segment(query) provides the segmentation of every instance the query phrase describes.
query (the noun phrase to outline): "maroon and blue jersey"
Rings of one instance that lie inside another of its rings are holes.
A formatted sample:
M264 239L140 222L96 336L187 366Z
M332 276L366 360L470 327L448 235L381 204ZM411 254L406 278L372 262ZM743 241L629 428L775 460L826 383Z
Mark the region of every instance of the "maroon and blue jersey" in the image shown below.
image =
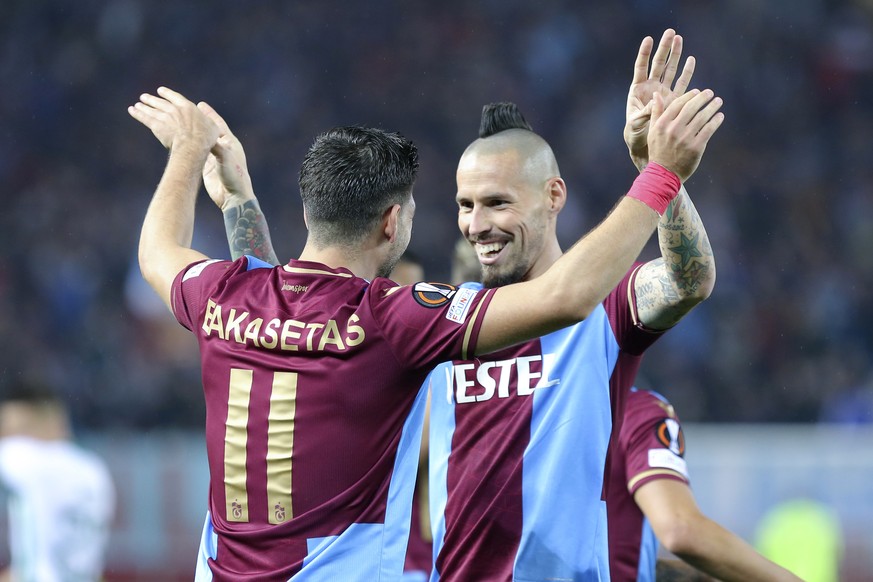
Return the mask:
M633 287L637 264L597 309L583 322L536 339L472 361L456 360L439 365L427 379L432 390L430 443L430 497L435 559L431 581L585 581L609 579L604 473L613 426L620 427L623 397L632 385L644 350L660 336L635 322Z
M188 266L172 284L172 308L179 322L195 334L199 342L206 409L206 442L210 474L209 507L197 569L197 580L288 580L361 581L398 580L402 573L408 535L426 395L421 385L435 363L473 352L484 312L492 294L426 282L402 287L387 279L363 280L345 269L333 269L317 263L297 261L275 268L248 256L235 261L207 261Z
M611 474L606 492L609 527L610 569L612 582L638 581L643 582L654 582L658 549L657 539L633 496L640 487L654 480L667 479L688 483L687 465L684 459L685 441L680 422L672 406L664 397L655 392L633 388L626 399L623 423L611 454Z

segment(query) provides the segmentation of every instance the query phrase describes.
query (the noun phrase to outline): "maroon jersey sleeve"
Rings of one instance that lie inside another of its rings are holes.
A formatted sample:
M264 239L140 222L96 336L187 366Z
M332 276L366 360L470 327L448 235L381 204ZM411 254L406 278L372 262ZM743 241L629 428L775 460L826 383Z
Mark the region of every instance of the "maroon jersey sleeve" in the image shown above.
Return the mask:
M636 312L636 298L634 290L634 283L638 272L643 263L637 261L603 303L606 310L616 338L621 349L631 355L640 355L663 334L663 331L648 329L639 321Z
M628 396L623 424L621 430L619 446L624 449L628 491L632 494L645 483L658 479L670 479L689 483L686 463L684 458L685 441L680 422L669 402L652 392L641 390L632 390Z
M181 325L193 332L198 320L198 314L202 312L204 303L209 293L220 279L246 268L246 257L242 257L235 262L213 259L205 260L193 263L181 271L175 278L171 288L171 307L174 315Z
M431 367L440 362L455 359L469 359L474 352L485 311L493 296L493 290L487 289L480 290L461 288L446 284L422 282L406 286L399 286L391 280L378 278L371 283L370 304L374 318L378 321L398 360L414 368Z

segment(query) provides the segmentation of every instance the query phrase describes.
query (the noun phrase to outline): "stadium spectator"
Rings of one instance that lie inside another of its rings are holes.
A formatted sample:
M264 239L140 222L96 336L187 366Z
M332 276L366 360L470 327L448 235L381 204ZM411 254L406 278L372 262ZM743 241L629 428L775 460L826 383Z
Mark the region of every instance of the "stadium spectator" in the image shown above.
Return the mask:
M659 541L670 552L716 579L727 582L768 581L800 581L797 577L758 554L753 547L703 514L698 507L689 486L689 475L684 457L686 444L680 421L672 405L659 393L633 388L627 398L623 421L618 438L613 444L611 470L606 497L609 529L610 573L612 582L633 581L645 582L666 579L668 570L682 570L669 561L656 566Z
M9 380L0 388L0 481L9 498L9 538L11 566L0 573L0 580L7 582L97 582L102 579L115 497L114 486L105 462L100 457L74 443L66 405L58 394L41 382L17 377Z
M211 151L221 174L238 181L244 167L224 155L236 142L223 120L206 103L197 104L162 86L156 95L145 94L127 111L170 150L169 161L142 224L139 259L143 275L184 326L198 337L207 410L207 451L210 467L210 510L204 530L197 576L203 579L287 579L304 571L321 579L365 579L401 573L408 533L424 398L422 383L432 364L487 353L587 318L638 255L668 205L698 165L705 146L721 124L720 101L709 91L687 93L666 106L657 98L647 139L653 161L606 219L538 278L495 290L472 291L434 283L401 288L386 278L410 241L415 203L411 195L418 164L415 145L398 135L360 127L338 128L319 135L304 160L299 177L309 236L300 258L280 268L248 255L233 262L213 260L190 248L196 194Z
M164 160L107 114L160 77L234 104L233 126L254 156L261 202L283 225L281 255L302 247L305 231L299 211L281 202L294 183L288 159L301 157L316 129L360 121L402 127L430 161L417 182L419 217L411 248L421 255L431 276L446 280L455 230L445 189L477 106L512 95L558 152L564 179L582 194L569 200L558 232L566 249L581 225L590 225L611 206L628 173L616 130L623 122L622 95L627 91L623 64L643 31L678 24L706 42L697 55L712 64L700 79L729 101L731 122L720 130L716 156L710 156L699 178L712 192L697 203L721 258L718 292L657 346L644 371L655 385L670 386L672 400L687 421L816 422L822 410L859 385L871 387L873 342L873 264L870 260L873 170L866 145L873 119L873 9L869 3L796 0L789 11L779 4L728 0L715 12L697 4L628 3L502 2L496 19L492 2L406 3L401 11L386 3L263 3L242 9L238 2L214 0L208 14L196 14L192 5L133 0L89 3L12 1L3 3L0 119L7 133L1 145L0 176L8 192L0 249L1 360L6 366L37 365L65 394L81 428L139 430L165 426L170 415L179 429L202 426L203 402L178 388L199 380L195 359L183 366L176 351L144 332L142 321L123 294L129 262L136 250L128 229L142 217L142 196L131 196ZM221 229L205 221L194 237L221 250ZM713 389L700 393L696 379L705 376ZM51 274L36 265L55 264Z

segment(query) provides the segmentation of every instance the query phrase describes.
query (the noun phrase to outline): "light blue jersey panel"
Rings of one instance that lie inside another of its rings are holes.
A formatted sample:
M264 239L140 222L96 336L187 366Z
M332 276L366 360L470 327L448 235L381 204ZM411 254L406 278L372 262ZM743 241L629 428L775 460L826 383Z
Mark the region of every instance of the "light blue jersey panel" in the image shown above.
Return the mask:
M452 441L455 429L455 401L452 392L452 362L441 364L432 371L424 384L432 389L431 399L430 424L432 428L429 434L429 502L433 540L433 561L442 547L445 534L445 511L447 500L447 479L448 461L452 448ZM438 582L441 578L434 567L431 574L431 582ZM439 430L432 429L438 426Z
M402 579L408 540L426 402L427 384L423 384L403 427L388 492L385 523L354 523L339 535L307 539L307 553L302 570L291 579L296 582L398 582ZM194 582L209 582L214 578L208 566L208 558L215 559L218 543L208 514L202 536Z
M210 558L214 559L216 555L218 542L216 533L214 531L211 519L211 514L207 512L201 536L195 573L195 582L211 582L213 579L213 575L208 565L208 561Z
M260 268L267 268L269 269L274 268L274 265L260 259L251 255L245 255L247 259L247 271Z
M340 535L308 540L308 552L302 571L293 577L294 582L334 582L340 580L351 582L399 582L402 578L408 541L420 449L427 390L425 384L420 389L402 432L388 493L387 507L384 524L353 524ZM374 570L368 566L378 559L378 568Z
M643 518L640 553L637 578L638 582L655 582L656 578L656 566L658 550L658 541L647 518Z
M605 459L611 431L611 412L609 384L620 351L602 304L585 321L541 338L544 374L535 390L531 426L531 439L525 452L523 464L523 524L521 541L514 568L514 579L519 582L548 580L575 581L609 581L609 569L605 503L601 499Z

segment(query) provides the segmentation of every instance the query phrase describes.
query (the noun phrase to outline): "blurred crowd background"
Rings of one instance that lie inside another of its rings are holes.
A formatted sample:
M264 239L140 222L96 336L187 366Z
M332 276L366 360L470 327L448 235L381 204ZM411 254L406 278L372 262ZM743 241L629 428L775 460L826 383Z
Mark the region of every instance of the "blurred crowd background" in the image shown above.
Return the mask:
M693 87L712 88L725 99L726 120L688 187L710 234L719 269L714 295L649 351L640 382L668 394L686 422L868 422L873 420L873 146L873 1L651 0L600 2L521 0L406 2L398 0L279 2L100 0L2 0L0 11L0 178L6 196L0 220L0 370L41 374L68 394L79 429L201 428L204 417L195 344L141 281L135 261L139 227L167 156L160 144L125 111L141 95L163 84L216 107L246 146L250 169L281 260L298 254L305 235L296 181L299 164L315 134L336 125L365 124L400 131L418 143L422 168L415 194L418 207L411 249L423 259L430 279L446 280L456 238L454 168L461 151L475 138L483 103L515 100L537 131L552 143L571 196L559 222L566 247L603 217L636 176L622 139L626 93L640 39L674 26L685 39L685 53L699 59ZM194 244L212 256L228 256L220 213L202 196Z

